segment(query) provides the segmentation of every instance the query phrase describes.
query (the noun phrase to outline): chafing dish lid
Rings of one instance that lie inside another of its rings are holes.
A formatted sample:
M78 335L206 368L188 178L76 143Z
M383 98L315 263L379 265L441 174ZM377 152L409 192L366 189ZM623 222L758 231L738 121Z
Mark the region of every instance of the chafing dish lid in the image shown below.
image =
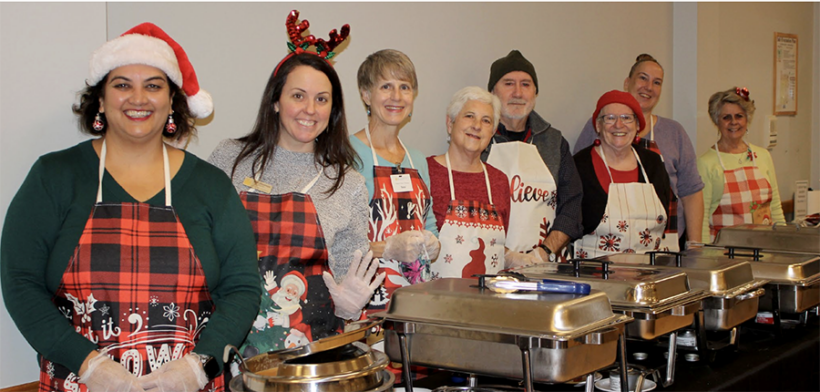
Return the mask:
M759 249L776 251L805 253L820 255L820 227L800 227L796 225L758 225L747 224L722 228L717 234L714 245L725 247Z
M703 290L691 290L685 272L639 265L610 265L607 273L603 272L601 263L583 262L577 271L573 264L557 263L542 263L515 269L514 271L532 279L556 279L588 283L595 289L605 292L615 310L640 310L637 308L664 308L684 302L699 300L705 297Z
M777 284L800 285L810 285L820 281L820 256L805 254L762 251L756 261L753 252L735 249L732 260L748 261L752 267L753 274L756 279L765 279ZM702 248L687 250L686 255L717 259L729 258L729 251L723 248L711 246L707 246Z
M708 291L715 296L731 297L764 285L769 281L762 279L755 279L753 274L752 267L748 261L719 258L702 257L695 255L680 255L680 263L679 265L675 254L655 254L653 266L661 269L670 268L685 272L689 280L690 288L695 289L702 289ZM651 256L647 254L618 254L601 258L617 264L650 265Z
M535 336L569 336L618 321L618 315L613 314L610 304L604 293L594 290L587 296L568 294L542 293L499 293L479 288L475 279L446 278L400 288L394 292L387 311L378 315L388 320L425 323L450 326L471 330Z

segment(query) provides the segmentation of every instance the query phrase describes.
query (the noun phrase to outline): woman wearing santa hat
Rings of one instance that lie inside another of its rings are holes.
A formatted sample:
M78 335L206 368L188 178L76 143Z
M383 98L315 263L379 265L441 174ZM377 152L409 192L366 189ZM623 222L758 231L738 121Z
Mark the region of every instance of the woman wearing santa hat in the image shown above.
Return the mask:
M592 119L597 137L593 144L575 154L574 159L581 178L587 179L583 184L582 217L584 236L574 243L575 258L589 258L616 253L641 253L677 246L677 238L664 241L664 231L667 225L670 187L669 179L660 156L638 144L638 133L645 128L646 122L638 102L630 93L612 90L599 97Z
M355 155L348 141L341 83L334 69L327 60L335 54L331 51L348 36L349 28L346 24L338 35L335 29L330 34L330 42L300 34L308 25L307 20L297 25L298 11L292 11L286 19L292 51L273 70L264 92L255 127L243 138L223 140L208 159L229 175L251 218L257 242L259 283L264 289L257 317L241 350L244 357L285 348L292 342L313 341L341 332L344 320L357 319L383 277L374 278L377 264L371 262L367 237L367 206L364 179L352 167ZM294 276L304 277L303 288L299 285Z
M97 138L39 158L10 205L2 238L2 287L7 309L25 337L41 356L40 391L84 391L223 390L222 352L226 344L241 343L259 302L252 229L241 203L224 173L191 154L167 145L194 135L193 119L208 117L213 109L211 97L199 87L194 70L182 48L157 26L145 22L103 45L92 54L88 84L75 108L82 130Z

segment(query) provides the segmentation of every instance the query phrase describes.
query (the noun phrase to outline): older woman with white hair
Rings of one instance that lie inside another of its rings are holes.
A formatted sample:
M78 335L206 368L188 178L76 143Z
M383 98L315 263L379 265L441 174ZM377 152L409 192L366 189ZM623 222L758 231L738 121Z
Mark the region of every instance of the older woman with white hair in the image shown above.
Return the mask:
M703 192L704 202L704 214L702 234L703 242L711 242L721 228L740 224L768 224L786 221L782 210L772 157L766 149L748 143L744 140L755 109L754 101L749 99L749 91L745 88L734 88L716 93L709 98L708 108L711 119L718 128L719 139L714 146L697 159L698 170L705 184Z
M446 123L449 145L447 152L442 155L428 157L427 162L430 175L433 209L440 234L441 250L439 258L431 266L434 278L455 277L470 277L476 274L493 274L504 268L504 261L506 228L509 223L510 195L507 176L499 170L481 161L480 155L490 142L500 118L500 100L487 91L478 87L465 87L454 94L447 108Z

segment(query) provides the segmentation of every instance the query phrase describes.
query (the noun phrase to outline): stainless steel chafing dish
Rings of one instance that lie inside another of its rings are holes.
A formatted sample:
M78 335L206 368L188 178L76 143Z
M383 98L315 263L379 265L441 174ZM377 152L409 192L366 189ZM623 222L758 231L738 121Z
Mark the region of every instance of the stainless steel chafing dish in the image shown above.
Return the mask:
M729 226L720 230L717 235L713 245L728 248L758 249L771 251L803 253L816 255L820 255L820 227L803 227L795 225L750 225Z
M690 255L685 256L679 253L652 252L647 254L621 254L602 257L616 264L649 265L662 269L680 270L686 273L691 288L705 290L711 295L702 301L704 329L714 331L729 331L744 322L755 317L760 298L766 291L762 288L769 280L754 278L751 264L745 261L722 258L707 258Z
M820 304L820 256L809 254L777 252L730 248L726 249L718 247L708 246L703 248L693 249L686 252L687 255L717 259L729 258L735 260L747 261L751 264L754 277L758 279L765 279L770 281L766 287L767 293L760 301L759 310L773 310L773 308L786 313L800 313Z
M441 279L425 283L401 288L395 291L388 310L374 316L384 318L386 352L393 361L401 360L406 366L412 364L490 376L523 379L528 391L532 391L533 382L561 383L591 373L614 363L625 324L633 319L627 316L613 313L606 295L594 289L589 295L542 293L500 293L479 287L475 279Z
M385 369L388 364L387 356L358 341L367 337L379 323L364 324L351 331L312 342L304 346L260 354L240 362L241 377L236 377L231 380L229 387L232 392L377 392L391 391L396 376ZM227 362L229 348L239 353L234 346L227 346L224 358Z
M595 289L605 292L609 299L613 310L633 317L635 321L626 327L627 336L641 339L650 340L693 324L694 315L700 308L701 300L711 295L702 289L690 289L686 273L669 269L653 268L646 266L631 266L615 265L603 260L574 260L572 264L554 263L537 264L512 270L531 279L552 279L588 283Z

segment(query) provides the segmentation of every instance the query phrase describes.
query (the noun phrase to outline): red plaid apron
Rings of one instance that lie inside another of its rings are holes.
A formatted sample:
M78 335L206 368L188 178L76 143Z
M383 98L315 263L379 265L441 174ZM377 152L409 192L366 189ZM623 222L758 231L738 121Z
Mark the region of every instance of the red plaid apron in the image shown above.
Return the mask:
M428 188L413 165L412 158L406 153L412 169L397 167L377 166L378 159L375 150L371 149L373 160L374 194L369 204L370 213L368 239L372 242L384 241L389 237L408 230L424 230L427 215L431 206L431 198ZM386 272L386 277L382 285L376 292L368 305L363 318L370 314L385 310L394 291L400 287L428 281L432 278L429 256L423 254L410 264L383 258L379 259L380 267L377 273ZM402 176L409 177L409 191L399 192L395 190L393 182L394 176ZM368 125L365 129L369 144L372 144Z
M465 278L470 278L474 275L494 274L504 268L505 229L501 218L493 204L490 184L485 165L482 165L488 196L489 204L471 200L456 200L452 173L448 152L445 156L447 166L451 199L439 235L441 246L440 257L430 265L435 279L448 277Z
M769 182L757 167L751 149L747 153L747 158L752 161L753 166L746 166L731 170L726 170L722 160L716 142L714 149L724 173L724 190L718 206L710 218L710 239L714 241L718 231L724 227L750 223L759 224L772 224L770 204L773 196L772 188Z
M677 211L678 199L674 191L670 188L670 196L669 205L668 224L664 234L664 238L662 242L661 250L677 252L679 248L678 221L678 213ZM657 144L654 140L654 117L650 114L650 138L647 142L646 146L649 150L659 154L663 163L664 159L663 156Z
M142 203L103 203L102 198L102 182L107 148L103 141L100 159L99 182L97 200L66 270L53 302L80 334L96 344L106 354L138 377L150 373L169 361L179 358L192 351L214 308L202 267L171 204L170 179L167 153L163 144L165 179L166 207L157 207ZM78 383L78 377L63 366L42 358L39 391L86 391L86 385ZM223 377L217 377L202 390L224 390Z
M308 192L321 176L321 172L299 192L272 195L265 193L242 191L240 197L249 215L257 241L260 275L263 292L258 315L245 342L240 350L246 359L261 353L305 345L309 342L340 333L343 326L342 320L335 316L330 294L322 278L322 272L329 271L328 252L316 209Z

